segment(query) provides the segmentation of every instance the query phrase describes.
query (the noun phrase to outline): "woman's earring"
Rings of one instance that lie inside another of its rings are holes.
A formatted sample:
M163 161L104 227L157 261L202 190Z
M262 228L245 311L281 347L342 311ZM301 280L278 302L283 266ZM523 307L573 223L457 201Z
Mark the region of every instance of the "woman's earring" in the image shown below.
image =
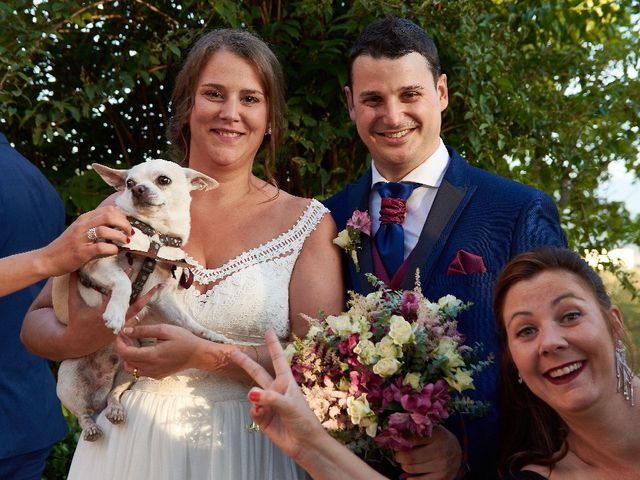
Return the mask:
M622 393L626 400L630 402L631 406L634 406L634 396L633 381L634 375L626 361L626 351L624 345L618 338L615 349L615 367L617 382L617 391Z
M518 384L522 384L523 382L523 380L520 374L518 372L518 376L517 380Z
M265 133L265 137L267 135L271 135L272 133L271 127L269 127Z

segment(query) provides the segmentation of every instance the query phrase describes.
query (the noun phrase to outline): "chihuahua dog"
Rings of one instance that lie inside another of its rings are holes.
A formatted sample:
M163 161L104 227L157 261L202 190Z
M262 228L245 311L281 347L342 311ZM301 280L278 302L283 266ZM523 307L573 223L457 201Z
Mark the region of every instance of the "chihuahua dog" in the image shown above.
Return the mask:
M119 170L96 164L91 166L107 183L121 192L114 202L128 217L134 230L129 243L121 246L120 254L91 260L79 270L78 290L86 305L96 307L103 303L103 294L111 294L103 315L106 326L117 334L124 326L128 307L139 295L143 295L156 285L162 285L136 318L145 323L166 322L181 326L208 340L229 343L226 337L205 328L194 320L180 304L178 290L189 286L192 278L181 247L187 240L190 229L190 216L191 190L213 190L218 184L215 180L201 173L165 160L155 159L135 166L128 170ZM104 434L93 418L106 407L106 417L114 424L124 422L124 412L119 398L135 379L121 368L121 362L112 343L86 357L62 361L58 373L57 394L63 403L78 419L86 440L94 441ZM69 281L67 275L53 279L53 304L56 315L62 323L68 324L68 295Z

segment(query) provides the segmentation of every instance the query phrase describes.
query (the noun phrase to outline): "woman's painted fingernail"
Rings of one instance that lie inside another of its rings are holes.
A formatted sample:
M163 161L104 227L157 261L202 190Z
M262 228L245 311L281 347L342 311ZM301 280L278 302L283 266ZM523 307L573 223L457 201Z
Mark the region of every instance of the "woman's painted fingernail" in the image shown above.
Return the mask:
M126 243L130 243L130 238L127 238Z
M134 235L135 233L134 229L131 230L131 235Z
M250 391L248 397L251 402L259 402L260 398L260 392L253 390L255 391Z

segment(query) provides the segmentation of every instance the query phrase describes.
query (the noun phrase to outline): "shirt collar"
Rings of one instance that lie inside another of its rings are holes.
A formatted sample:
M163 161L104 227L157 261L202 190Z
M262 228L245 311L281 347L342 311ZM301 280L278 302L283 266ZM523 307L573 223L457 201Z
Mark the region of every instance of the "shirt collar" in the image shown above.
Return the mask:
M449 154L441 138L439 144L435 152L417 167L400 180L407 181L418 183L430 187L438 188L442 181L444 174L449 162ZM372 186L380 182L388 182L377 169L374 160L371 165L372 171Z

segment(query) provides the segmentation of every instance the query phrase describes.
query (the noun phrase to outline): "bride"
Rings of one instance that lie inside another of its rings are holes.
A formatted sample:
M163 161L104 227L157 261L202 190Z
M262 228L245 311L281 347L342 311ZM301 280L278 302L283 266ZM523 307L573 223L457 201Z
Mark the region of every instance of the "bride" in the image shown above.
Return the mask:
M282 136L283 84L280 64L264 42L246 31L216 30L202 36L193 47L177 77L172 102L173 117L168 130L169 139L191 167L216 179L221 187L209 192L194 192L191 210L192 228L186 251L196 267L194 284L183 296L196 321L235 340L233 345L216 344L200 339L180 327L164 325L127 327L116 343L127 370L140 378L122 399L127 418L124 424L113 426L101 414L98 421L106 436L96 443L79 441L68 478L72 479L266 479L281 480L305 478L305 473L259 431L252 431L246 395L252 384L250 378L229 359L232 352L240 350L268 369L272 365L262 339L269 328L276 331L281 341L306 332L307 326L300 313L316 316L319 310L336 314L344 304L339 253L331 243L337 231L329 213L318 201L295 197L251 174L256 153L265 146L267 161L275 159L275 147ZM114 339L101 323L101 311L89 309L76 300L68 328L56 321L51 307L50 288L46 288L33 304L23 326L22 339L32 352L57 360L88 354ZM133 345L131 338L156 338L158 343L140 348Z

